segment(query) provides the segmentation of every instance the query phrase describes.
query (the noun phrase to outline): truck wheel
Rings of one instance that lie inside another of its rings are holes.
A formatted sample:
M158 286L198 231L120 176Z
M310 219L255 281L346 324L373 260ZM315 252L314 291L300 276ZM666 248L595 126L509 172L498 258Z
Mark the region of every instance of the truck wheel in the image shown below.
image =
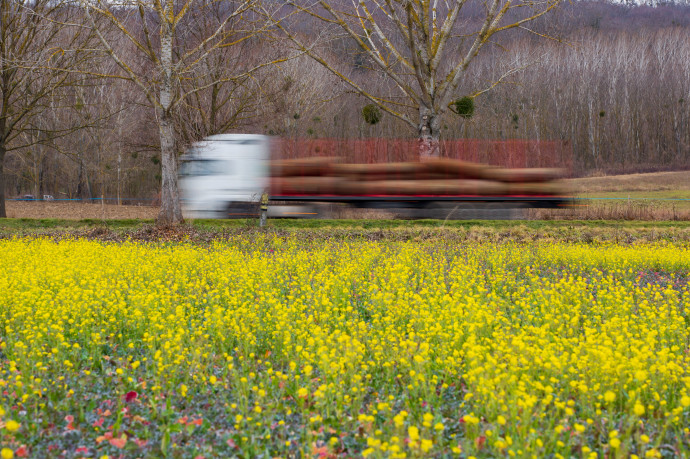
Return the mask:
M226 218L231 219L238 219L259 218L260 214L260 203L256 202L230 202L227 207Z

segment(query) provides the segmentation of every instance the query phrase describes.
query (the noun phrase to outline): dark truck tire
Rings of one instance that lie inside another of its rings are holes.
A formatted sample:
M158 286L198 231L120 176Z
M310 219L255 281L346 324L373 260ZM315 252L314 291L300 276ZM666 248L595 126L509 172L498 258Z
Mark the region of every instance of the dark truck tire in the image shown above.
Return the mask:
M260 218L260 202L230 202L227 207L226 218L231 219L241 219Z

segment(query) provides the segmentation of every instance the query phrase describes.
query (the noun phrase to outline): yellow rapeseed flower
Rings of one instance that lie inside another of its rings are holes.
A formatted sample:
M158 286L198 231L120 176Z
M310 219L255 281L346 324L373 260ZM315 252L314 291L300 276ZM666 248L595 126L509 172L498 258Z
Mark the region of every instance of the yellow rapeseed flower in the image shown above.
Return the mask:
M9 432L14 432L18 430L21 426L20 423L17 422L13 420L10 420L6 422L5 427Z
M636 403L634 406L633 410L636 415L638 416L642 416L645 412L645 406L640 403Z
M417 427L413 426L409 426L408 429L408 435L411 441L414 441L419 439L419 430Z

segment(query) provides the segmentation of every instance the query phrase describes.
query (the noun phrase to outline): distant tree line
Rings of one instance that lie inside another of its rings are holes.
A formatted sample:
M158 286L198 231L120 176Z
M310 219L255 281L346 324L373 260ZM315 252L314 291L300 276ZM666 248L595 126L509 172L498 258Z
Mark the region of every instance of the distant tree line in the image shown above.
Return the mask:
M366 90L395 97L396 84L372 59L372 55L348 34L334 32L316 19L292 21L294 13L281 2L263 2L262 11L252 9L260 2L238 1L208 10L190 8L182 16L174 9L176 34L170 58L179 74L167 84L173 112L159 104L161 81L165 80L165 63L156 53L162 36L156 28L166 21L166 11L111 9L112 18L94 13L91 25L76 2L0 0L0 104L0 161L4 182L0 188L7 197L50 194L57 198L87 199L96 198L159 200L161 185L161 132L167 129L174 134L173 151L178 155L192 142L208 135L229 132L248 132L279 136L320 138L417 137L418 132L386 111L363 110L373 102L355 90L267 24L277 19L292 27L292 33ZM442 139L532 139L568 141L573 149L575 173L648 171L690 167L690 5L686 2L635 4L583 1L561 4L555 11L520 30L512 30L488 43L459 81L454 96L471 98L472 112L460 117L456 106L439 116L438 127ZM481 5L470 2L459 20L469 22L481 20ZM109 55L105 42L131 70L131 75ZM452 46L463 47L462 37L455 37ZM213 36L225 20L227 29Z

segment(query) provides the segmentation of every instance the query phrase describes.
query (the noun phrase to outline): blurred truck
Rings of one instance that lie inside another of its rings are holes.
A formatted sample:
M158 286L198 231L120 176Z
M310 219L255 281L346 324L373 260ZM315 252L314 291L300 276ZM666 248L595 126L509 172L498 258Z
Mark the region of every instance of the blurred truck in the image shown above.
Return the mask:
M277 154L279 141L263 135L226 134L211 136L193 145L181 159L179 180L185 216L189 218L251 218L259 216L262 196L268 197L268 217L311 218L330 217L334 209L345 205L358 208L385 209L402 218L448 218L452 219L483 218L502 219L521 218L527 208L556 208L570 204L571 200L559 179L567 171L557 168L507 168L448 158L436 158L423 160L369 163L354 163L345 155L330 156L328 151L319 151L319 156L305 155L286 159Z

